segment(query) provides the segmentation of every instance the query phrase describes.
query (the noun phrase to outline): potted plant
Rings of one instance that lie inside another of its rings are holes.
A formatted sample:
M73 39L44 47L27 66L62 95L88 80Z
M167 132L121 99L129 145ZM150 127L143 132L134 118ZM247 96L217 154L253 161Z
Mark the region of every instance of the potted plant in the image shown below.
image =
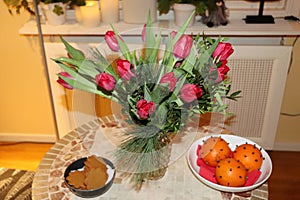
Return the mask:
M195 12L200 15L204 13L207 8L207 2L211 0L157 0L158 4L158 8L159 12L160 15L165 14L167 14L172 8L174 4L191 4L195 6Z
M53 25L60 25L65 23L66 21L66 10L67 4L71 1L69 0L40 0L41 5L45 15L48 24Z
M158 0L158 7L159 13L160 15L168 13L173 7L174 12L174 16L175 24L179 26L181 26L192 13L195 12L195 16L197 14L203 14L207 8L206 5L207 0ZM194 19L190 22L189 26L193 25L194 23Z
M176 22L180 16L177 12L183 13L184 11L191 10L190 13L194 11L192 6L194 6L195 11L195 15L200 15L201 17L201 21L209 27L221 25L225 25L228 23L227 16L227 8L226 8L224 0L157 0L158 2L158 7L159 13L160 15L168 13L173 7L174 12L174 16L175 22L176 24L181 26L182 23L181 20L178 22ZM183 21L191 14L186 14L182 16L183 20Z
M31 3L26 0L4 0L4 2L6 5L10 14L11 14L15 13L13 11L14 9L16 14L20 14L21 9L23 9L28 12L32 15L35 15L35 13L33 9Z

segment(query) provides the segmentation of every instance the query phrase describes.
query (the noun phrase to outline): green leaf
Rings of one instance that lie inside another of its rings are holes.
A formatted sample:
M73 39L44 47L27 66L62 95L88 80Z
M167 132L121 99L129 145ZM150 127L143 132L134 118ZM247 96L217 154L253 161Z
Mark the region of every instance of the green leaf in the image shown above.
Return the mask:
M116 29L115 29L113 25L111 25L112 28L114 32L120 48L120 50L122 54L126 60L131 61L131 58L129 49L126 43L122 40L120 35Z
M236 97L243 91L240 90L235 92L234 92L229 96L232 97Z
M80 89L81 88L76 87L77 82L80 85L84 85L91 88L92 89L96 89L96 85L95 83L90 81L83 77L78 73L72 69L70 67L65 65L61 63L57 63L60 67L74 78L74 85L71 85L72 87Z
M149 63L156 63L159 49L160 48L161 40L161 31L160 33L156 39L155 44L153 47L153 48L149 57L148 60Z
M194 13L196 12L193 12L181 27L175 36L172 42L173 43L172 48L174 45L180 38L184 33L186 30L190 22L194 16Z
M235 100L236 102L237 98L241 98L242 97L238 95L242 92L240 91L240 90L233 93L229 96L227 96L228 99Z
M82 51L79 50L70 45L67 41L63 39L64 38L60 36L61 41L62 41L65 46L67 51L73 59L80 61L83 61L85 58L84 53L83 55Z
M144 89L144 98L147 102L152 101L152 99L149 88L148 88L146 83L145 82Z
M169 84L167 83L163 84L158 84L152 92L152 94L151 92L152 99L156 104L160 104L162 100L166 98L170 93Z
M174 95L178 96L180 92L180 90L184 84L186 80L186 77L185 76L181 76L183 77L179 78L176 84L175 88L173 92Z
M155 113L155 116L153 120L156 124L156 126L160 128L165 124L168 110L166 106L166 103L165 102L161 104L160 103Z
M223 106L224 104L221 97L219 93L216 93L214 96L216 99L219 105Z
M145 46L145 60L148 60L149 62L150 54L151 56L153 49L154 51L155 42L156 44L154 31L152 25L151 16L149 12L148 16L148 19L146 25L146 35L145 39L146 37Z
M175 99L176 100L171 101L175 103L180 107L183 105L184 105L184 104L181 99L174 95L173 95Z
M76 69L80 72L94 77L101 72L101 69L99 70L94 69L98 67L93 63L94 62L88 60L80 61L64 57L59 57L61 58L54 59L54 61L59 62L67 63L71 65L76 67Z
M107 73L111 74L117 81L119 78L119 77L116 73L111 64L108 63L105 57L101 54L97 48L92 48L91 51L92 56L97 60L92 62L95 64L96 68L100 70L101 72L104 71Z

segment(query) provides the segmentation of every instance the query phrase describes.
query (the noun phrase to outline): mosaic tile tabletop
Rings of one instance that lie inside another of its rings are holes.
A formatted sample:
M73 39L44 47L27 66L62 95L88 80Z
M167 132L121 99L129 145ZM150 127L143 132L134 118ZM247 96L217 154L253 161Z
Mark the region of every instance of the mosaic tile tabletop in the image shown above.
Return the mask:
M42 160L35 174L32 186L32 200L77 200L82 198L75 196L66 186L64 182L64 171L68 165L77 159L84 157L101 152L101 156L105 157L110 159L111 153L115 147L118 139L118 135L123 126L118 119L111 117L107 117L86 123L68 134L56 143L46 154ZM171 155L175 155L164 177L155 181L150 181L143 185L142 189L138 192L133 189L129 188L125 181L117 174L114 183L108 192L101 196L94 198L89 198L92 200L96 199L105 200L125 200L146 199L169 200L183 199L226 200L242 200L246 199L257 200L264 200L268 199L268 187L267 183L252 191L237 194L221 192L213 189L205 185L196 178L190 170L187 163L185 154L179 153L181 147L186 149L191 144L189 138L180 142L180 148L175 146L175 152ZM204 130L201 134L205 134ZM107 138L109 134L109 141Z

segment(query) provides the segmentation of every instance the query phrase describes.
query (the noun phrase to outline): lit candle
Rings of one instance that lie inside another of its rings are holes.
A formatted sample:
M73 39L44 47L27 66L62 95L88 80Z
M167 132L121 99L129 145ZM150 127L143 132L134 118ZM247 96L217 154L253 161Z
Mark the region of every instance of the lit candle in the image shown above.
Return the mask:
M90 27L95 27L99 25L100 23L100 14L98 1L86 1L86 5L84 6L80 6L81 13L82 17L82 22L83 26Z
M102 22L107 23L115 23L119 21L119 3L118 5L119 0L100 0L100 4L101 16Z

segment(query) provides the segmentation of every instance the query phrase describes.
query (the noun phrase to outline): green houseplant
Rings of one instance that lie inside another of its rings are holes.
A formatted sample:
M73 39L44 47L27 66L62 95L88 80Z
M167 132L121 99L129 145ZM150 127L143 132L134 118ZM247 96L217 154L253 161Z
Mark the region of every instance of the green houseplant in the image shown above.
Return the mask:
M196 8L196 14L200 14L199 15L203 14L208 7L208 5L211 0L161 0L157 0L158 4L158 8L159 12L160 15L165 14L166 14L170 11L172 7L175 3L182 4L191 4L195 6ZM212 0L213 1L215 0Z
M227 19L228 15L228 10L226 6L225 5L225 1L223 0L157 0L159 13L160 15L165 14L166 14L173 8L175 13L175 5L178 4L190 4L194 6L195 6L195 14L201 16L201 22L205 24L209 27L217 26L222 25L227 25L228 21Z
M26 0L4 0L4 2L6 5L10 14L13 14L14 12L13 13L14 9L16 14L20 14L21 9L23 9L28 12L32 15L35 15L35 13L29 2Z
M71 0L70 3L70 7L73 8L75 6L85 6L86 4L86 0Z

